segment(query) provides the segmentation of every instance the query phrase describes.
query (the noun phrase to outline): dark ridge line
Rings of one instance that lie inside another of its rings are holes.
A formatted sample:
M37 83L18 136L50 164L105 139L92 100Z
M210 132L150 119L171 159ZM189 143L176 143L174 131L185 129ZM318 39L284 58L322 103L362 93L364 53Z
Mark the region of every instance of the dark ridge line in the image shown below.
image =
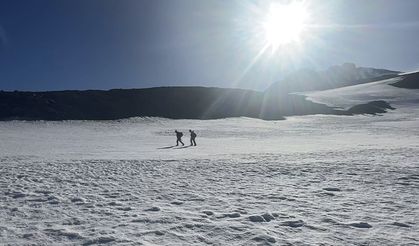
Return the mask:
M362 105L348 110L340 110L326 105L308 101L305 96L288 94L278 95L272 92L266 93L242 89L230 89L211 87L158 87L145 89L116 89L104 91L98 90L74 91L30 92L0 92L0 120L47 120L51 121L70 120L115 120L136 117L159 117L173 119L218 119L236 117L242 117L257 118L267 120L283 120L286 116L320 114L349 115L366 113L371 114L382 113L391 106L385 102Z

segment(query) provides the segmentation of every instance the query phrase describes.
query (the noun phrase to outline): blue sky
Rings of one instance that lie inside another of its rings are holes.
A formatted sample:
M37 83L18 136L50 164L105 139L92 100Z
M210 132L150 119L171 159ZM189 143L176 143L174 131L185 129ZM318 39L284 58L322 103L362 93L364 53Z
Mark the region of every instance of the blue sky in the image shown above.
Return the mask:
M163 86L189 85L248 88L262 90L288 73L300 68L324 69L332 65L350 62L363 66L409 71L419 69L419 16L419 1L413 0L394 1L388 0L317 0L307 1L312 23L317 26L297 46L283 48L274 53L259 54L261 37L254 32L255 24L267 10L270 0L240 0L78 0L1 0L0 5L0 90L38 90L135 88Z

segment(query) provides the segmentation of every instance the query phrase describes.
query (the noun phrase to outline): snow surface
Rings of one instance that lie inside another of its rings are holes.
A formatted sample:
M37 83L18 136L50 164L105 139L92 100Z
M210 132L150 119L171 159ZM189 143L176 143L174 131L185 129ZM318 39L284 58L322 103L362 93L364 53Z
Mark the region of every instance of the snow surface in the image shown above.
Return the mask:
M154 118L136 118L117 121L17 122L0 122L0 245L94 245L98 244L121 245L419 245L419 108L404 106L381 116L327 116L323 115L291 117L284 121L267 121L245 118L201 121L197 120L173 120ZM175 142L174 129L182 130L186 136L189 128L197 131L197 147L172 147Z

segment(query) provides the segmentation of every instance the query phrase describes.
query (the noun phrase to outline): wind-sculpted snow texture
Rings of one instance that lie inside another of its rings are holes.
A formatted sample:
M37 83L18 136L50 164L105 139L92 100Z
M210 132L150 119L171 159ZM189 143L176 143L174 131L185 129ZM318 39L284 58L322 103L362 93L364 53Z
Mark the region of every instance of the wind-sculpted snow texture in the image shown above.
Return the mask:
M314 116L292 117L284 121L265 121L243 118L205 121L193 120L171 120L152 118L94 122L73 121L67 122L1 122L0 165L0 245L95 245L99 244L120 245L419 245L419 215L419 110L408 107L400 107L382 116ZM175 141L174 129L182 130L186 134L189 128L196 130L198 147L171 147Z

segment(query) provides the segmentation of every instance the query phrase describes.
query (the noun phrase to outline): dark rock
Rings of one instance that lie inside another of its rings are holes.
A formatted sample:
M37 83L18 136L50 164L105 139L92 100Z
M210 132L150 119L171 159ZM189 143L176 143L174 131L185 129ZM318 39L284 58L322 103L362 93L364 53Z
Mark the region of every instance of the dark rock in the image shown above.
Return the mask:
M233 218L237 218L241 216L241 214L237 212L232 213L224 214L225 217Z
M276 241L277 240L273 237L266 235L259 235L251 239L257 242L264 242L275 243Z
M360 228L364 228L366 229L371 228L373 227L369 224L365 222L356 222L348 224L353 227Z
M393 86L401 88L412 89L419 89L419 72L409 74L401 75L402 79L401 80L397 82L392 84Z
M393 110L394 108L388 103L384 101L380 100L379 101L375 101L369 102L365 104L362 104L354 106L348 109L347 112L351 114L372 114L383 113L387 112L387 108Z
M112 237L107 237L103 236L98 238L90 239L83 243L83 246L93 245L100 244L106 244L111 243L115 241L116 241L116 239Z
M214 214L214 212L210 211L203 211L201 212L209 216L215 215Z
M280 225L285 226L291 227L295 228L304 226L304 221L300 220L295 220L297 221L287 221L280 223Z
M275 219L276 218L272 215L268 213L264 213L266 214L261 215L266 222L270 222L270 221Z
M176 205L181 205L184 203L180 201L174 201L172 202L171 203L171 204Z
M80 198L79 198L75 197L77 198L73 198L72 197L71 202L76 203L83 203L84 201L84 199Z
M8 193L11 197L15 199L20 198L26 197L26 194L18 191L14 192Z
M158 207L152 207L150 208L145 210L145 211L149 211L154 212L160 211L160 208Z
M323 188L323 190L327 191L338 192L342 190L338 188L329 187L327 188Z
M258 215L252 215L247 218L252 222L266 222L264 218L262 216Z
M399 222L396 222L392 223L392 225L400 227L404 227L407 228L412 227L410 225L403 223Z

